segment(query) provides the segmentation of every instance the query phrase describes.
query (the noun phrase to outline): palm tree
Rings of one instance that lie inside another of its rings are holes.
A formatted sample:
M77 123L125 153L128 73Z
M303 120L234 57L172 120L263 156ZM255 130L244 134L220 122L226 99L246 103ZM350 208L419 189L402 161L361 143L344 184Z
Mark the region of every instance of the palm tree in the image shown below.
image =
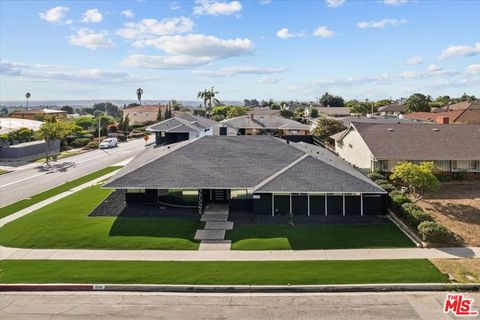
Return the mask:
M26 108L28 111L28 107L29 99L31 96L31 95L28 91L25 95L26 99L27 99Z
M220 104L219 100L214 97L220 92L214 90L214 89L213 85L210 90L204 89L206 90L198 92L197 97L203 99L205 109L207 117L209 118L210 117L210 113L212 106L212 101L214 105L215 104ZM207 102L208 104L208 109L207 106Z
M142 88L138 88L136 91L137 97L138 100L141 105L141 98L143 94L143 90Z

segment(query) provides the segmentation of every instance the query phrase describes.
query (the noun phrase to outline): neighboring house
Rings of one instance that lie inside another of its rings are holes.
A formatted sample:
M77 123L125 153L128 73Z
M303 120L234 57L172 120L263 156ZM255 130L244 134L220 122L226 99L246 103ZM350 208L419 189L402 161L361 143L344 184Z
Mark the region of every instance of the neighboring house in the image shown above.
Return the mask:
M161 109L162 111L162 115L164 114L166 107L165 105L139 105L141 106L136 106L123 109L122 112L123 120L128 115L130 125L147 125L158 121L157 120L158 110Z
M0 161L23 161L34 160L39 158L45 155L46 147L50 148L48 152L50 156L57 155L60 151L60 140L54 140L48 146L43 139L42 141L37 141L27 142L13 145L9 145L3 144L0 140Z
M406 113L405 118L420 121L428 121L443 124L455 123L458 124L480 124L480 102L464 102L455 104L445 107L439 108L433 112L418 112L407 114ZM440 112L438 109L444 110Z
M378 110L381 115L388 116L398 116L405 113L405 107L403 104L393 103L395 104L390 104L380 107Z
M433 161L440 172L453 172L457 171L480 172L480 125L444 125L422 124L377 124L352 122L347 130L332 136L335 141L335 150L339 156L359 168L371 171L391 172L397 163L403 161L419 162L424 161Z
M156 203L171 190L181 190L185 197L193 192L198 195L198 205L200 212L206 203L228 203L231 211L240 211L258 215L285 215L289 214L309 216L354 216L379 215L385 213L385 199L386 192L343 160L323 148L303 143L294 143L269 136L204 136L204 137L167 146L149 146L108 181L103 187L126 190L126 203Z
M318 116L322 116L334 118L342 118L350 116L351 112L349 108L347 107L312 107L312 109L316 109L320 115ZM306 116L309 116L310 112L307 108L306 112Z
M349 117L334 119L340 122L347 127L353 122L372 123L417 123L412 120L395 117L383 116L379 116L375 115L373 116L347 116ZM311 120L311 129L313 132L318 125L318 118Z
M437 112L417 112L406 114L403 118L408 119L415 121L426 122L431 122L439 124L443 124L456 123L458 119L465 110L451 110L453 111Z
M279 109L261 108L254 108L247 113L252 114L255 116L280 116L281 110Z
M67 117L67 113L66 111L51 109L43 108L45 109L34 109L19 111L15 111L10 114L9 117L14 118L22 119L37 120L43 120L47 117L55 117L58 119L66 119Z
M465 101L463 102L456 103L454 104L446 105L442 107L435 109L434 112L440 112L456 110L476 109L476 110L480 109L480 101Z
M44 122L33 120L28 119L8 118L0 118L0 134L3 134L23 128L25 128L36 131L40 128L43 123Z
M235 130L237 135L270 135L278 137L287 136L306 136L310 135L309 127L296 121L273 115L262 115L258 116L254 114L250 113L249 114L221 121L220 124L224 126Z
M174 117L152 125L146 128L147 131L156 133L156 143L157 145L174 143L191 139L202 137L206 135L212 135L213 133L212 127L218 123L215 121L188 113L179 113Z

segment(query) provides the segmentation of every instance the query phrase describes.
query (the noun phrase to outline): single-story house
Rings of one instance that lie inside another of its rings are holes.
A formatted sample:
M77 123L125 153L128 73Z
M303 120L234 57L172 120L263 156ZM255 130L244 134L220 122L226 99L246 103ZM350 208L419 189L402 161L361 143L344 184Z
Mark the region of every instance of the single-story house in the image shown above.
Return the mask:
M43 108L44 109L39 109L21 110L12 112L8 117L21 119L38 120L44 120L46 116L47 117L55 117L59 119L66 119L67 117L67 111L53 109Z
M4 134L7 133L23 128L25 128L36 131L42 126L43 122L41 121L27 119L11 118L0 118L0 134Z
M454 172L463 171L475 173L480 172L480 125L447 125L425 124L384 124L352 122L347 130L332 136L335 141L335 150L338 155L358 168L372 171L391 172L397 163L403 161L419 162L432 160L440 172Z
M149 126L145 129L147 131L155 133L156 141L157 145L174 143L214 134L212 129L218 122L206 118L194 115L190 113L177 113L176 116Z
M334 118L342 118L350 116L351 112L350 108L346 107L312 107L312 109L316 109L318 111L319 115ZM307 117L309 114L308 112ZM311 111L306 111L309 112Z
M437 108L444 111L435 110L435 112L418 112L407 114L406 113L405 118L414 120L419 121L426 121L435 122L441 124L455 123L458 124L480 124L480 102L464 102L457 104L453 104L447 107L452 107L452 109ZM463 109L462 107L467 107Z
M198 195L198 208L201 213L206 203L228 203L231 212L237 210L258 215L283 215L291 213L298 215L346 216L351 215L379 215L385 213L385 191L347 163L326 149L304 143L295 143L269 136L204 136L204 137L166 146L149 146L108 181L103 187L126 190L126 203L156 203L172 190L181 191L185 196Z
M405 113L405 106L402 104L396 103L392 103L394 104L390 104L380 107L378 110L381 115L392 116L397 116L401 114Z
M373 123L382 123L386 124L391 123L416 123L415 121L401 117L388 116L376 115L372 115L374 116L368 115L370 116L351 116L344 118L338 119L338 121L342 122L344 125L348 127L352 122Z
M476 100L477 101L465 101L457 103L446 105L436 109L432 111L434 112L442 112L455 110L459 110L476 109L476 110L480 109L480 101Z
M122 109L122 115L124 120L128 116L130 125L144 125L153 123L157 121L157 115L160 108L163 115L167 107L166 105L139 105L141 106L136 106Z
M286 136L307 136L311 134L308 126L293 120L287 119L280 116L270 115L262 115L258 116L250 112L249 114L221 121L220 124L226 127L236 130L237 135L270 135L279 137Z

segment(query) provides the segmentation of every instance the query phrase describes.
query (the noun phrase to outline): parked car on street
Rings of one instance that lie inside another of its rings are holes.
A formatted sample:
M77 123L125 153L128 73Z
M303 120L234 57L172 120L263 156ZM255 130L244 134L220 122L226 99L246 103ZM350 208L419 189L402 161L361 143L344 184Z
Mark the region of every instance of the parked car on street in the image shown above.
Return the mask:
M117 138L108 138L104 140L99 144L100 149L104 149L113 148L118 146L118 142Z

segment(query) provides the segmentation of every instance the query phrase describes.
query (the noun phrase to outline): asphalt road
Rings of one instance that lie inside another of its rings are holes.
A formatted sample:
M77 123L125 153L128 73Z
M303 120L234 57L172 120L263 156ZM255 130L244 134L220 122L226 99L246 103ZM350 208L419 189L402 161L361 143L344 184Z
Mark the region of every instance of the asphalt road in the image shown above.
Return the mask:
M408 319L456 319L452 314L443 314L443 305L446 293L437 292L425 293L360 293L278 294L205 294L131 293L125 292L111 293L91 292L70 292L54 293L4 293L0 295L0 319L115 319L289 319ZM475 298L474 306L478 311L480 294L468 294L469 298Z
M34 163L19 167L16 171L0 175L0 207L18 201L66 182L83 176L111 165L113 165L133 157L144 149L145 143L143 139L136 139L131 141L119 144L118 148L91 151L79 155L66 158L55 162L51 162L50 168L43 164Z

